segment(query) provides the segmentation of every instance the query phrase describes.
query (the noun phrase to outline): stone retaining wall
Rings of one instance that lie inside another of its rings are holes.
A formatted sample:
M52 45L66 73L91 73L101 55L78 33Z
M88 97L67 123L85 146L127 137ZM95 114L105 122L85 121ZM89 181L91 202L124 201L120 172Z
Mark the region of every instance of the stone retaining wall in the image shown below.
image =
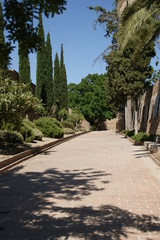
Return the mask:
M159 105L160 97L160 85L158 80L154 85L147 90L139 99L139 103L138 118L138 130L146 132L149 134L158 135L160 135L160 109ZM132 113L132 117L133 124L134 126L134 114L133 114ZM133 106L131 110L132 112L133 113L134 113L134 111ZM131 129L127 129L127 127L125 128L128 130L133 130ZM126 119L127 117L127 113L125 117Z

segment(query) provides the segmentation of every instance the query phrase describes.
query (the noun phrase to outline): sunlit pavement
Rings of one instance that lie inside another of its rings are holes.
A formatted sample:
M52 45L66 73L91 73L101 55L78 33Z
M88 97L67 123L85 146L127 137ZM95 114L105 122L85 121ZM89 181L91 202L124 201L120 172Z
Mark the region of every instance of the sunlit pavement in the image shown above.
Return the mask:
M101 131L86 134L55 147L20 164L11 170L4 174L0 175L0 240L65 240L69 239L108 240L160 240L160 169L148 155L148 154L141 146L134 146L120 135L110 131Z

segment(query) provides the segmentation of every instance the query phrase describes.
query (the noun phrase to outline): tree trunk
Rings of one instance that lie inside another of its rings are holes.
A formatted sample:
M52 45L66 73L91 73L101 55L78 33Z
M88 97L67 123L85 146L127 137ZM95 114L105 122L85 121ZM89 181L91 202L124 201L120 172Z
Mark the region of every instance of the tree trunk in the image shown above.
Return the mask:
M128 124L127 119L128 121L127 110L127 101L125 104L125 130L129 130L126 128L128 128Z
M133 126L132 115L132 100L130 99L128 99L125 105L125 129L131 131L133 130Z
M135 125L134 123L135 127L134 125L135 132L135 136L138 132L138 101L136 98L135 103L135 108L134 112L135 116Z
M132 117L132 101L133 100L129 99L127 101L127 130L132 131L133 130Z

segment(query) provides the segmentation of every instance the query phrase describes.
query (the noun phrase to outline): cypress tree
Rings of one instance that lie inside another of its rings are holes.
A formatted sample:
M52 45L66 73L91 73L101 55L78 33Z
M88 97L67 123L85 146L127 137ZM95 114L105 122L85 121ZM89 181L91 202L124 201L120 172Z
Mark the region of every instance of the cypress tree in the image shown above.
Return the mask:
M52 48L50 40L50 35L48 32L47 36L46 47L46 106L47 112L49 112L52 106L53 102L53 74L52 57Z
M1 2L0 3L0 44L4 44L3 45L5 44L4 29L4 23L3 14Z
M61 44L61 52L60 67L60 74L59 72L60 78L60 109L64 108L67 109L68 109L68 101L67 86L67 78L65 66L64 62L63 51L63 44Z
M28 51L24 49L23 44L24 43L19 43L18 49L19 59L19 81L22 83L29 84L29 85L31 89L31 85L30 70L30 64L29 60Z
M2 75L6 75L7 73L7 68L9 61L9 44L8 46L5 42L4 29L4 23L3 14L2 5L0 1L0 50L1 48L0 53L0 70Z
M42 16L40 13L39 18L38 32L38 36L40 40L39 44L38 42L37 51L37 61L36 78L36 97L42 100L45 105L47 101L46 98L46 85L45 81L46 67L46 63L45 46L45 39L43 25Z
M53 89L53 101L54 105L58 108L59 111L60 108L60 86L59 75L60 71L59 60L58 55L56 52L54 63L54 74Z

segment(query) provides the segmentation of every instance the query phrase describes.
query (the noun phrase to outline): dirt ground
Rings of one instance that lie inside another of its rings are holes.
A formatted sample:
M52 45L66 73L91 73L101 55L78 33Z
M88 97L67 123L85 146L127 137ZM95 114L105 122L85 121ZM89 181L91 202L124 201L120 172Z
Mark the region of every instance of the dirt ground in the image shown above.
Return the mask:
M0 143L0 161L2 161L19 153L30 149L36 147L41 146L47 143L52 142L56 140L58 139L56 139L43 137L43 140L41 141L35 141L31 143L24 143L20 144L16 143L8 143L6 142Z

